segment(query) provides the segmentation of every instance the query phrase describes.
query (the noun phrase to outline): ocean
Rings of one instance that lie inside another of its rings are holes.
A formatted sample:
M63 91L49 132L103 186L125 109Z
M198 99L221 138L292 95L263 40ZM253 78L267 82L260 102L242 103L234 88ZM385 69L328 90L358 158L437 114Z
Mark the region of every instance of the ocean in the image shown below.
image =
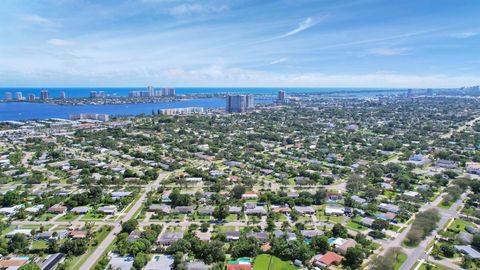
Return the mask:
M176 88L176 95L197 94L202 94L223 93L227 92L234 93L269 94L275 95L280 90L284 90L288 93L324 93L331 92L349 94L363 94L374 91L381 91L386 94L395 92L406 91L403 89L371 88L227 88L197 87L195 88ZM50 98L58 98L61 91L65 92L67 98L82 98L89 97L90 91L104 91L106 95L115 96L126 97L130 91L146 91L146 87L84 87L80 88L64 87L29 88L11 87L13 88L2 87L0 90L0 99L4 98L6 92L11 92L14 98L15 96L15 92L22 92L23 96L26 97L30 94L35 94L38 98L41 90L48 90ZM157 90L161 88L158 86Z
M225 108L225 100L218 98L205 98L201 99L193 99L181 101L150 103L107 105L60 105L41 103L15 102L0 103L0 121L15 120L27 120L55 118L61 118L68 119L70 114L83 113L95 113L108 114L112 116L141 115L139 114L152 114L152 111L156 113L159 109L170 108L197 107L204 107L205 109L220 108ZM266 104L271 103L274 99L258 99L254 101L258 104Z
M81 113L99 113L108 114L114 116L149 114L160 109L168 108L191 107L204 107L205 109L220 108L225 108L225 100L218 98L194 98L189 100L168 102L112 105L60 105L39 103L17 102L0 103L0 121L13 120L30 120L54 118L68 118L70 114ZM263 94L268 96L254 99L257 104L266 103L272 103L276 96L276 93L280 90L285 90L287 94L292 93L337 93L334 95L357 96L368 96L398 94L404 93L406 90L394 89L352 88L176 88L176 95L195 94L222 93L228 92L231 93L240 93ZM65 92L67 98L82 98L89 97L91 91L104 91L106 95L111 96L126 97L130 91L141 90L146 90L145 87L111 88L66 88L0 88L0 99L4 98L6 92L11 92L15 99L15 92L21 92L25 98L29 94L34 94L38 97L41 90L49 90L49 98L58 98L61 91Z

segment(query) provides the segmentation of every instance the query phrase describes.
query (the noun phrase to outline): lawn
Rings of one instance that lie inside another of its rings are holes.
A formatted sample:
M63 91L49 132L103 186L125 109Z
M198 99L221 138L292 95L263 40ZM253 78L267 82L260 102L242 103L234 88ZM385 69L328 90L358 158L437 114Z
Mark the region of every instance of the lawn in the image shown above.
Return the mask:
M456 218L453 222L449 227L451 229L462 231L466 232L465 227L468 226L472 226L476 227L471 222Z
M450 201L447 205L444 205L444 200L441 200L441 202L437 204L437 206L444 209L448 209L453 205L454 201Z
M46 213L42 215L35 219L38 221L48 221L57 215L58 214Z
M46 249L48 248L48 244L47 241L41 240L34 240L36 241L32 241L32 249Z
M72 221L76 219L79 215L74 213L69 212L69 213L66 214L58 218L56 221Z
M440 265L429 262L428 263L433 267L430 269L435 270L451 270L453 269ZM425 261L418 269L421 270L426 270L427 268Z
M229 214L226 218L225 220L228 222L232 222L237 221L237 214Z
M402 252L399 256L398 254L398 260L395 264L394 266L395 270L399 269L403 263L404 263L407 258L407 255L403 253Z
M289 262L283 261L277 257L269 255L263 254L256 257L254 262L253 269L256 270L297 270L298 268L294 266Z
M368 230L368 228L362 225L352 221L353 220L349 220L346 224L346 227L355 231L359 231L359 232Z
M98 213L90 213L90 212L86 214L79 220L84 221L102 221L106 216L106 215Z

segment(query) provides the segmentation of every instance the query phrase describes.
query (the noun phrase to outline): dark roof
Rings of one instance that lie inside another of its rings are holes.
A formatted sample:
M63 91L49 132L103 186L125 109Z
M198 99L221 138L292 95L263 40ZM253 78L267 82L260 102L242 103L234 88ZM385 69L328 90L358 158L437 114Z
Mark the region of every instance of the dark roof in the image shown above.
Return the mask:
M49 270L54 269L57 264L63 259L64 259L66 255L63 253L56 253L51 255L43 262L42 262L41 266L40 266L42 270Z

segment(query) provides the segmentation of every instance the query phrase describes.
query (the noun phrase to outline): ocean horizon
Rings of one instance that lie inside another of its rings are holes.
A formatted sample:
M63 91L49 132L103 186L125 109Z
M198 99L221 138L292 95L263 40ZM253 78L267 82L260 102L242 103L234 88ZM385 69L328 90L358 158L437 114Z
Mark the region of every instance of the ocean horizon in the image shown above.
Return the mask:
M298 94L303 93L352 93L370 92L374 91L395 93L401 91L406 91L406 88L358 88L326 87L301 87L299 88L287 87L206 87L171 87L176 89L176 94L179 95L200 94L229 93L272 94L276 94L279 90L283 90L289 93L294 93ZM90 91L104 91L107 96L118 97L126 97L130 91L146 91L146 86L142 87L0 87L0 99L4 98L6 92L11 92L14 97L15 92L21 92L25 98L28 94L34 94L38 97L41 90L48 90L49 92L50 98L58 98L61 91L65 92L67 98L82 98L89 97ZM156 91L164 87L155 87Z

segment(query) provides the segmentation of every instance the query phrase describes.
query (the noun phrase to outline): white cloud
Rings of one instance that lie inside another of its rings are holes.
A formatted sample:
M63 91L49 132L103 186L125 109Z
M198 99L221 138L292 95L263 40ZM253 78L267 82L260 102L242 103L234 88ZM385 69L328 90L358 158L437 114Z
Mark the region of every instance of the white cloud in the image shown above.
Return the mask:
M272 60L269 64L268 62L268 65L273 65L282 63L287 61L287 58L279 58L281 59L277 59L273 61Z
M291 31L281 36L282 37L287 37L298 33L308 29L312 27L318 23L318 22L311 17L306 18L306 19L299 23L298 27Z
M476 36L479 34L475 32L461 32L459 33L455 33L451 35L452 37L457 38L463 39L464 38L469 38L475 36Z
M20 17L21 20L29 23L46 27L51 28L56 28L60 25L47 18L43 17L39 15L33 14L28 14Z
M178 16L183 16L195 14L206 15L204 14L218 13L226 11L230 10L228 9L230 8L226 5L222 5L216 6L211 5L193 4L186 3L174 7L168 10L171 15Z
M73 41L71 41L62 39L58 39L54 38L47 41L47 43L53 46L71 46L77 44Z
M375 55L384 56L391 56L404 55L410 51L410 49L406 48L377 48L370 50L370 53Z

